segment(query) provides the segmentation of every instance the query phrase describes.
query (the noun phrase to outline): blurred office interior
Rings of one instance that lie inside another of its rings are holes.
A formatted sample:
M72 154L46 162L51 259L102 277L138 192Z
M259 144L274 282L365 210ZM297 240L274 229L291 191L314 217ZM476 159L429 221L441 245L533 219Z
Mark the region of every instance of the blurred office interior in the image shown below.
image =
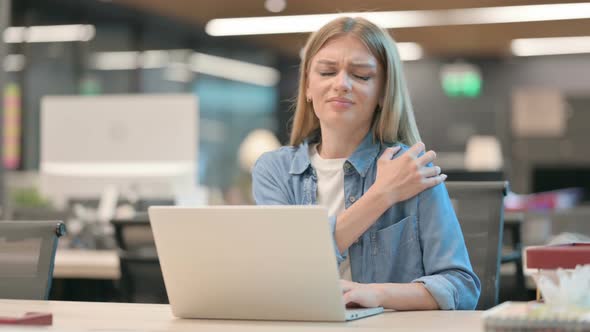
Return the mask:
M408 1L248 0L217 1L149 0L0 0L0 65L0 93L3 103L0 185L2 219L60 219L66 222L70 234L60 241L60 248L125 250L124 219L144 220L147 205L179 203L173 194L144 196L134 185L117 186L105 179L93 195L71 195L64 201L43 191L44 134L42 121L47 98L67 97L167 96L195 96L194 151L185 155L194 162L194 190L181 201L186 204L253 204L249 171L259 154L288 143L289 121L297 87L300 53L309 32L315 30L314 14L388 12L377 22L387 28L398 43L422 140L439 155L437 161L450 180L509 180L504 240L506 256L502 269L500 299L530 299L535 289L523 273L519 252L523 246L548 243L557 236L587 241L590 234L590 89L590 3L581 1L489 0ZM95 277L64 270L55 279L52 298L86 300L166 302L157 275L147 287L135 283L139 276L151 275L137 260L120 258L111 274ZM162 156L183 137L165 122L142 133L147 155ZM303 15L303 28L289 20L236 22L218 19L286 16ZM58 122L57 134L75 133L76 117L64 116ZM55 273L70 257L58 254ZM111 129L96 122L87 131ZM77 148L84 150L86 137L81 137ZM113 256L97 257L108 265ZM58 148L74 138L65 135ZM135 115L137 124L147 123L143 117ZM77 162L75 152L68 161ZM94 288L83 286L92 281Z

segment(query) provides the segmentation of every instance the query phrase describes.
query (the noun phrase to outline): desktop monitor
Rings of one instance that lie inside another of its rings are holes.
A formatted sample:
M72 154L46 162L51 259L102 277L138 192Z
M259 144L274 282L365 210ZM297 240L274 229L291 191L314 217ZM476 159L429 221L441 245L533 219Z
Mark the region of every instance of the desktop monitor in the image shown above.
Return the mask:
M582 164L576 165L540 165L533 167L532 176L532 185L531 192L535 193L572 188L576 188L580 189L579 198L584 204L590 203L590 167Z
M191 94L168 94L164 95L113 95L91 96L48 96L43 98L41 110L41 156L40 160L41 192L59 206L64 206L71 199L99 199L110 188L119 193L131 192L142 199L158 199L171 198L177 202L194 198L197 192L198 114L197 97Z

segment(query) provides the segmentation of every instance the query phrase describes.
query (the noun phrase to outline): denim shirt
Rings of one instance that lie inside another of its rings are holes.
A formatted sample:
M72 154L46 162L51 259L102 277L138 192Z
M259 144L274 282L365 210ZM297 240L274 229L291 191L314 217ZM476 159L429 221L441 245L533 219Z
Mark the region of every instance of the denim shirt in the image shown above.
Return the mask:
M399 283L422 282L442 309L475 309L480 293L480 282L472 269L459 224L444 184L439 184L407 200L394 204L344 252L340 253L334 241L335 254L339 264L350 255L352 281L363 283ZM263 154L257 161L253 170L253 194L257 205L317 205L317 175L310 162L307 141L296 147L288 146ZM370 132L344 165L345 208L349 207L366 192L376 180L377 160L387 146L374 142ZM330 216L328 221L334 234L337 216ZM396 157L407 151L407 146L401 145L402 149Z

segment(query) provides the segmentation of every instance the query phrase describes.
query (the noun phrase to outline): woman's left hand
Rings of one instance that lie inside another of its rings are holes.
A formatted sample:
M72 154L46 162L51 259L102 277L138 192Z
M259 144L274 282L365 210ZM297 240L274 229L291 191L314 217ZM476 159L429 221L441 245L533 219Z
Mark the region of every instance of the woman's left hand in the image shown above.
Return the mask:
M380 296L381 294L379 290L375 284L364 284L353 282L346 280L341 280L341 286L345 303L347 307L364 307L368 308L381 306Z

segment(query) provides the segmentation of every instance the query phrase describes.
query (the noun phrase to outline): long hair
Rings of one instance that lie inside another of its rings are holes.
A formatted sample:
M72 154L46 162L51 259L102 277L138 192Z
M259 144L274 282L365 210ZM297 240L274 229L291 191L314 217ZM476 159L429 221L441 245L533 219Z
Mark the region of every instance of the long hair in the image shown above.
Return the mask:
M315 114L311 103L306 100L305 90L308 82L311 59L315 56L327 41L333 38L349 34L355 36L364 43L372 54L380 63L384 71L384 95L383 104L375 111L371 126L375 140L385 143L401 142L407 145L413 145L420 140L411 102L409 96L398 51L394 41L389 34L368 20L361 18L342 17L329 22L310 36L306 44L300 67L299 84L290 138L290 144L296 146L302 143L305 139L318 135L321 137L319 120Z

